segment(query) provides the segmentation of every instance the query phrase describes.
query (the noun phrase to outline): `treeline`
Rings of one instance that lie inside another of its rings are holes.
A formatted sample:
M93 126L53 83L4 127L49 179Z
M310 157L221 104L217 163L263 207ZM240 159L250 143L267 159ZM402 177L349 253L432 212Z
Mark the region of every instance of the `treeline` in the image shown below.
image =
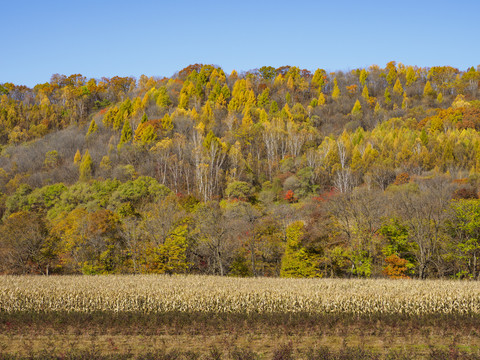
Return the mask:
M322 68L312 72L289 66L276 69L268 66L244 73L226 75L220 67L194 64L169 78L119 78L87 79L80 75L54 75L49 83L38 85L32 89L7 83L0 85L0 179L2 223L0 227L0 272L9 273L200 273L243 276L321 276L460 277L477 278L480 272L477 222L480 218L478 199L480 104L478 97L480 72L473 67L464 72L451 67L418 68L390 62L386 66L327 74Z

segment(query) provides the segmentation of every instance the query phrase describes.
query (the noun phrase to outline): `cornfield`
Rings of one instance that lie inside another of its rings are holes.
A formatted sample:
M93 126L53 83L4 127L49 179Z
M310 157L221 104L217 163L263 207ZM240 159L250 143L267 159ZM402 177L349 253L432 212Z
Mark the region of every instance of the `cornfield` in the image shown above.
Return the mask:
M298 279L262 278L250 279L198 276L66 276L57 277L2 276L0 280L0 311L8 313L19 312L81 312L85 313L101 311L116 312L138 312L148 314L172 312L236 313L241 314L259 313L263 314L284 313L372 315L376 314L427 315L431 314L480 315L480 283L440 280L429 281L409 280L382 280L360 279L350 280L328 279Z

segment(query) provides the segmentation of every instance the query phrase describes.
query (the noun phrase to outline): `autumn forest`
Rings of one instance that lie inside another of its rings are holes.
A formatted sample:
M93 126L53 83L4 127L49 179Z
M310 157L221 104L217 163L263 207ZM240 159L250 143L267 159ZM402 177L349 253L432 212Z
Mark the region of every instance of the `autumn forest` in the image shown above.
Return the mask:
M384 67L373 65L367 68L328 73L321 69L310 71L293 66L265 67L249 71L225 73L219 66L196 64L184 68L170 78L140 77L87 78L81 75L53 75L49 82L30 87L0 82L0 274L107 274L114 273L213 274L227 276L441 278L478 279L480 275L480 67L461 70L446 65L424 68L390 62Z

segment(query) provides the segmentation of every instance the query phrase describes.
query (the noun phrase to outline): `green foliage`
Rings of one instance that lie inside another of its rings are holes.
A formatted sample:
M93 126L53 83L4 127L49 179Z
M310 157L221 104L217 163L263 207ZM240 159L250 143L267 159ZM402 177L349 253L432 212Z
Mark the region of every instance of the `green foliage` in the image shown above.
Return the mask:
M287 227L286 234L287 241L284 255L282 258L282 262L280 276L285 277L305 277L309 278L319 276L319 272L317 266L317 260L315 255L309 254L301 244L301 239L303 235L303 230L304 226L302 222L296 222Z
M54 150L47 152L45 155L44 166L49 169L55 168L58 165L59 161L59 156L57 151L55 150Z
M311 83L321 91L322 87L325 85L326 81L326 74L325 70L321 69L317 69L314 73L313 77L312 78Z
M131 141L133 137L133 133L132 129L128 120L125 120L122 130L121 135L120 141L117 147L119 148L117 149L121 149L123 146Z
M93 168L93 162L88 150L88 148L82 158L79 168L79 180L82 181L87 181L91 179L92 178Z
M188 231L187 224L182 224L173 229L169 235L165 240L164 243L147 250L147 256L149 257L147 266L150 273L151 272L161 274L170 274L183 273L188 269L191 264L187 260L187 254L188 244L187 237Z
M119 206L123 203L129 202L136 206L143 202L144 203L154 202L170 194L172 192L167 187L159 183L154 179L149 177L141 176L134 180L128 181L118 186L111 196L109 203L111 207L115 208Z
M270 66L262 66L259 70L260 73L263 79L268 80L272 80L275 78L276 74L276 70L274 67Z
M229 198L236 198L241 200L245 200L249 198L252 192L251 186L247 183L242 181L233 181L227 185L225 192L225 195Z

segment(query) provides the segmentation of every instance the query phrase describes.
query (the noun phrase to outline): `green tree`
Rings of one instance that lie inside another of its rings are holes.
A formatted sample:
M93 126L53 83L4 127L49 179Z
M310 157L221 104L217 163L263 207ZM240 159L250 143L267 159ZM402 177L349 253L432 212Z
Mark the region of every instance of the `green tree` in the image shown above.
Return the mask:
M391 94L389 89L388 86L385 90L384 95L384 101L386 105L387 103L387 105L391 103L392 99L391 98Z
M318 88L321 93L322 88L326 82L326 74L325 70L321 69L317 69L314 74L311 81L312 85L313 85Z
M132 129L128 120L125 120L122 130L120 141L118 145L118 149L120 149L127 143L131 141L133 137L133 133Z
M82 181L87 181L91 179L92 178L93 166L93 162L88 150L88 148L82 158L79 169L80 177L79 175L79 180Z
M308 253L305 247L302 246L301 241L304 226L302 222L295 222L286 228L286 235L287 241L284 255L281 262L281 268L280 277L295 277L300 278L304 277L308 278L315 277L319 275L316 256Z

